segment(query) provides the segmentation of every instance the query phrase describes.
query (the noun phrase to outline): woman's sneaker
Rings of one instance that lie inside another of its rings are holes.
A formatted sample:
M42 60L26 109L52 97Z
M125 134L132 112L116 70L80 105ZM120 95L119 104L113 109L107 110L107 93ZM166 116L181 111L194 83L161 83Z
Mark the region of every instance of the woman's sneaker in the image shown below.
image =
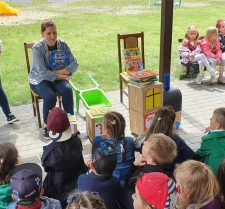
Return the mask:
M43 134L45 139L50 139L49 135L49 131L47 127L45 126L43 129Z
M201 85L202 83L202 76L201 76L198 74L196 78L196 83L197 85Z
M14 116L15 115L10 114L7 116L7 120L8 124L13 124L11 123L15 122L20 120Z
M213 74L212 76L211 74L210 83L212 84L218 82L218 81Z

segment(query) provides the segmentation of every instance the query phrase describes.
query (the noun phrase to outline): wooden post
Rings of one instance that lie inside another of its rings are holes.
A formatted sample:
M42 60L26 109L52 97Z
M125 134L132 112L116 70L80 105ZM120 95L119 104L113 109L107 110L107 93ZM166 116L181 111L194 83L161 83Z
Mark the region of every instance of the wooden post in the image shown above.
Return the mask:
M172 34L173 12L174 0L162 0L161 3L161 26L160 49L160 54L159 73L159 81L162 82L163 82L163 74L166 73L170 73L171 57Z

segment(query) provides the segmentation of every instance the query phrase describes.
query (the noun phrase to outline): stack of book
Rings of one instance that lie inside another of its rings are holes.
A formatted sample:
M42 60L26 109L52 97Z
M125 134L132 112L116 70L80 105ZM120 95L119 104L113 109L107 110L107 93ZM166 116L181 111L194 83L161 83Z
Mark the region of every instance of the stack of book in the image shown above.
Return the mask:
M154 82L154 81L158 81L157 75L159 75L153 71L145 69L143 70L142 70L134 72L129 73L130 78L131 82L139 85L148 85Z

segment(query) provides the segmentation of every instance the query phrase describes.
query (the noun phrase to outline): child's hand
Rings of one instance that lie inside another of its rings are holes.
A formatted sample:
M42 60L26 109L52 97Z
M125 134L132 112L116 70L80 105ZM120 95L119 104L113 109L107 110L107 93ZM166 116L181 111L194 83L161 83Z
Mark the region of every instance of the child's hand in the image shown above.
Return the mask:
M87 165L89 169L89 173L90 172L94 171L94 169L91 156L90 155L87 161Z
M209 125L205 130L204 133L207 133L211 131L211 129Z
M136 166L143 166L147 164L145 163L147 163L145 158L141 155L139 156L135 159L134 164Z
M217 65L220 65L221 63L221 62L218 58L217 60Z
M193 59L194 58L194 54L192 53L189 55L190 59Z

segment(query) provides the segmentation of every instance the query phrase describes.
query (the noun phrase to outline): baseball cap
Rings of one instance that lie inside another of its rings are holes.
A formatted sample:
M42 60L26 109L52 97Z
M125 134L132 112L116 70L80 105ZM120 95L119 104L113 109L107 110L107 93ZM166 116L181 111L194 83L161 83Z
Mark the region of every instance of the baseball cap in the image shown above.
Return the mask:
M144 174L137 182L136 186L138 190L141 197L150 205L152 205L152 207L156 207L158 209L176 209L176 185L173 179L170 178L166 175L162 173L158 172L151 172L153 173Z
M26 204L33 203L39 196L40 198L40 192L42 185L42 171L41 167L37 164L33 163L25 163L18 166L13 170L13 174L11 180L11 190L16 202L18 202Z
M70 123L66 112L60 108L56 107L55 107L49 112L47 120L47 127L49 130L49 135L52 140L55 141L59 142L60 141L64 141L70 138L71 138L71 134Z

